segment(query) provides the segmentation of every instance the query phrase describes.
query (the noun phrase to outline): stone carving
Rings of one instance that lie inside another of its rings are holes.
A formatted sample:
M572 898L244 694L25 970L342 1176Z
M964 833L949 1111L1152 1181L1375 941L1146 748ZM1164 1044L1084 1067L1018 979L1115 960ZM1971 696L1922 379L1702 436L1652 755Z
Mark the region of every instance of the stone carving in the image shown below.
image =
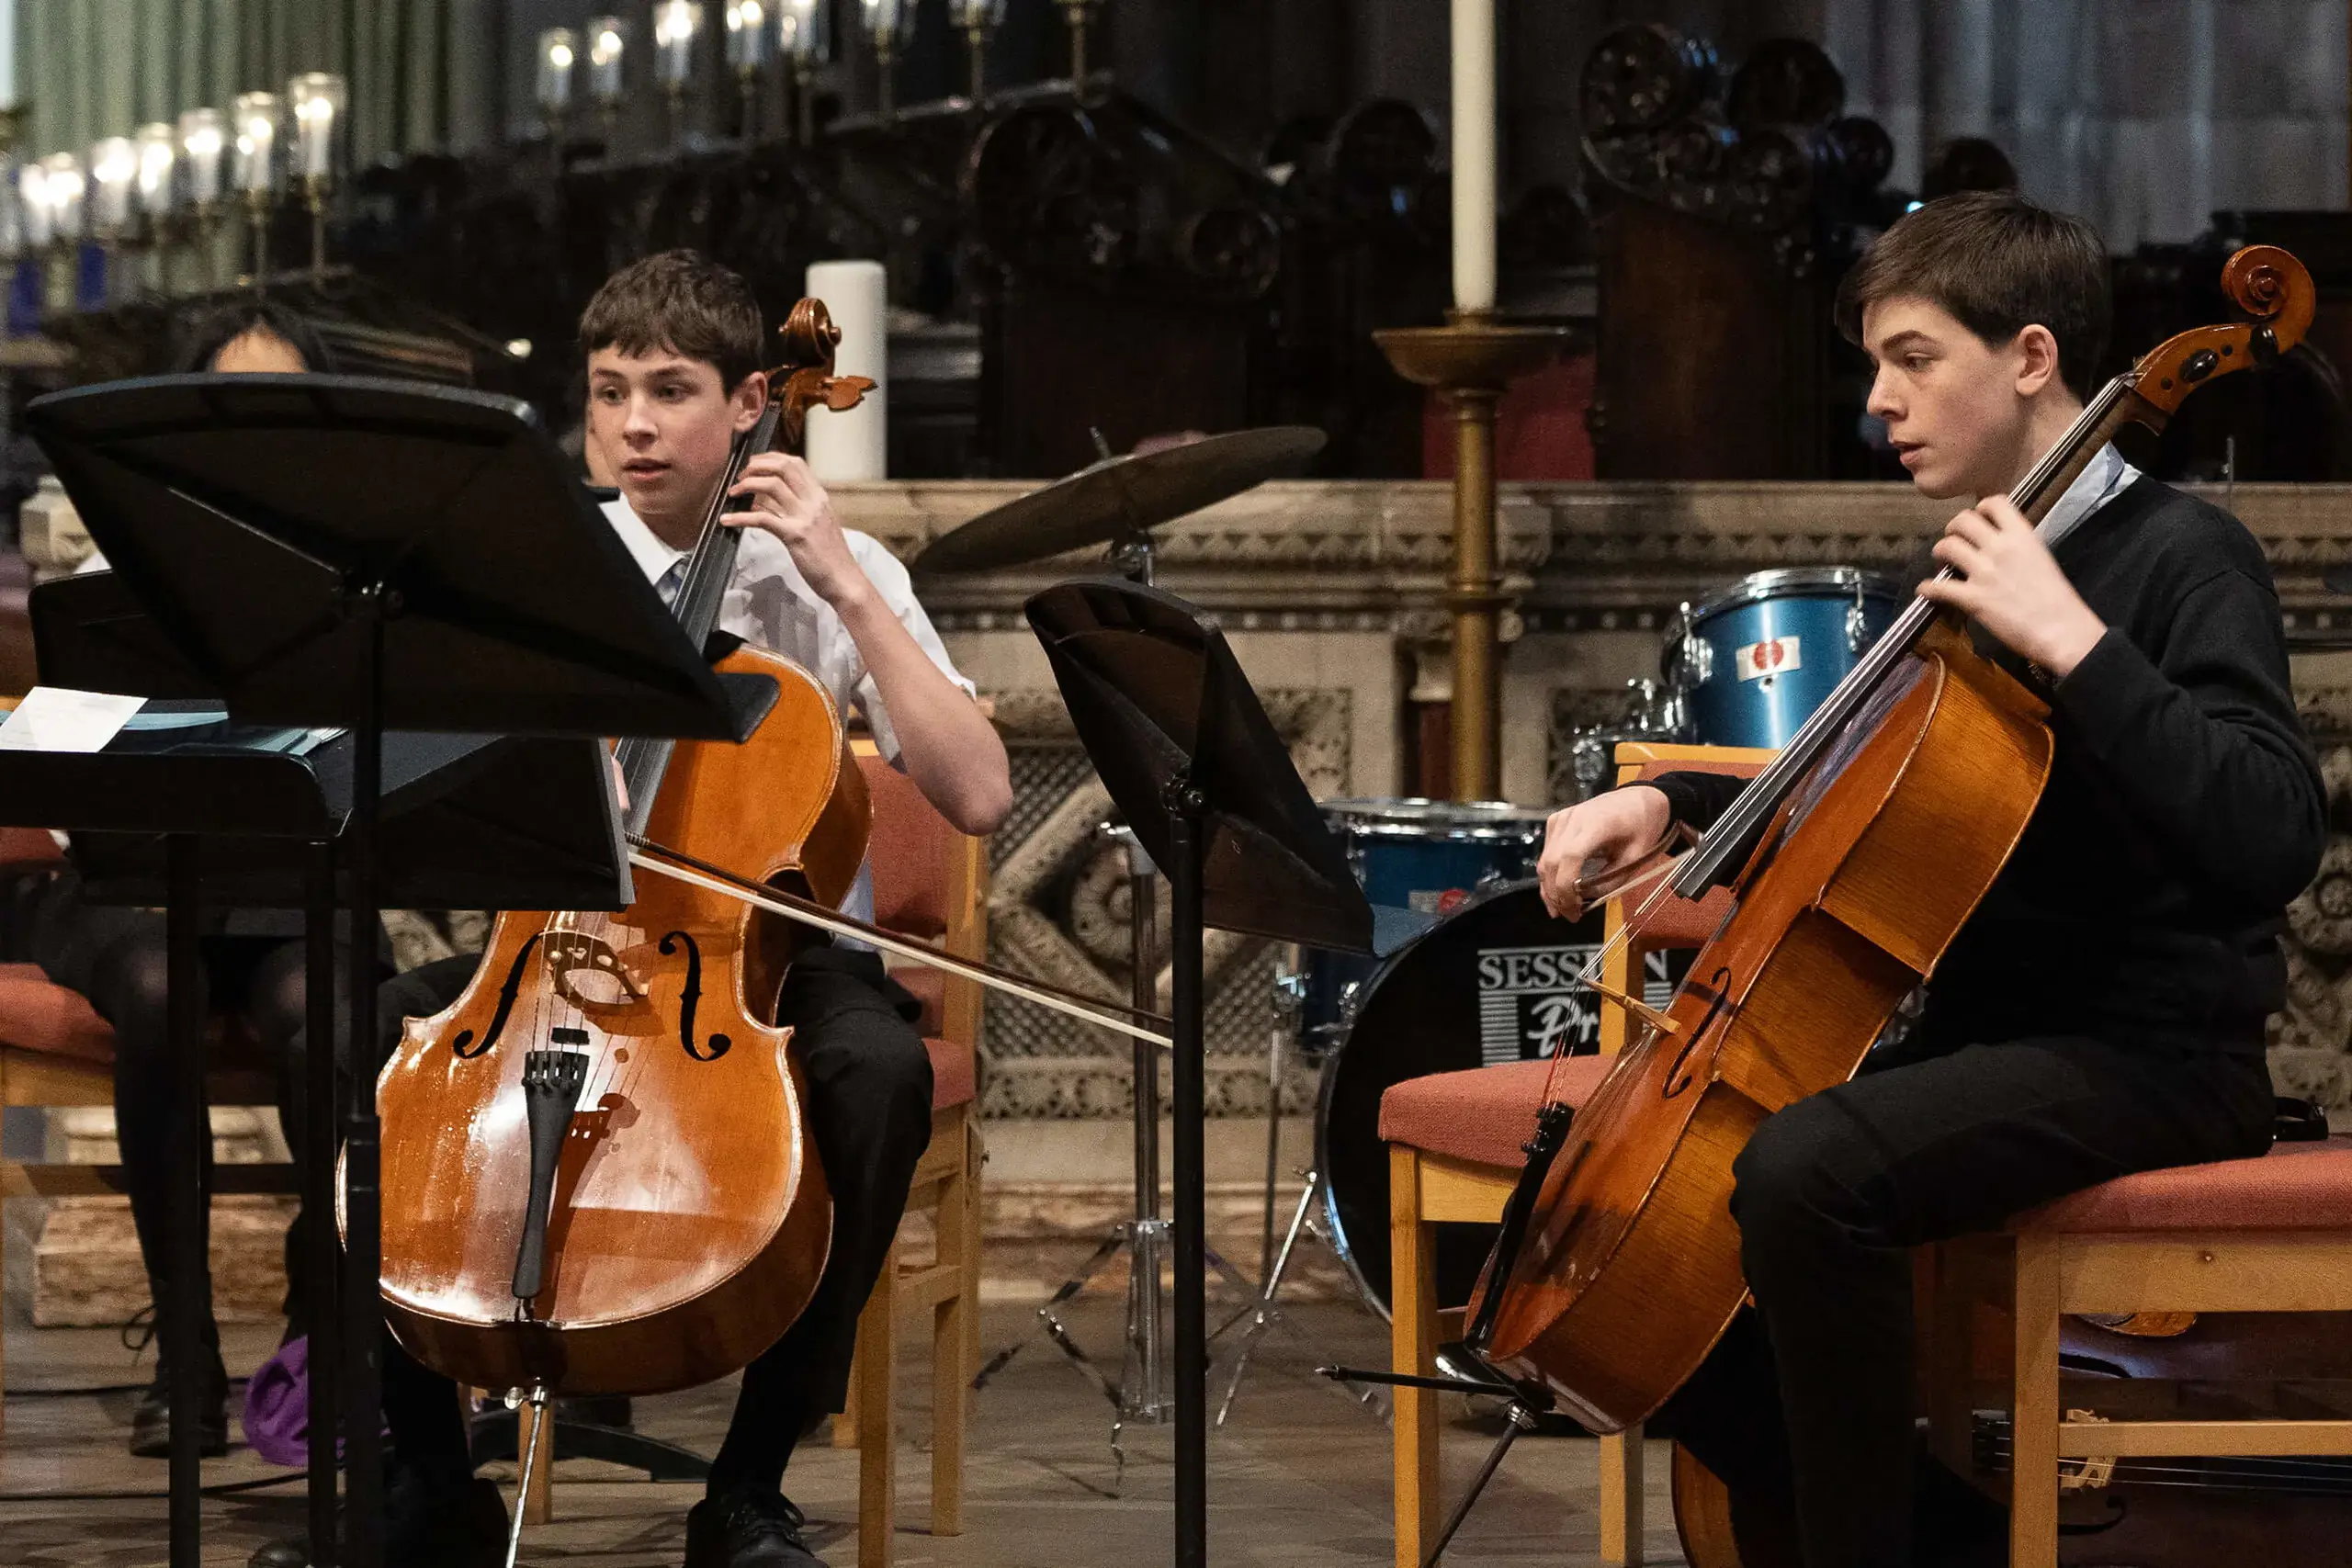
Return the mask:
M1087 762L1056 693L1022 690L995 697L995 718L1013 760L1014 813L993 840L989 911L990 954L1001 964L1075 989L1118 1000L1131 996L1130 888L1123 853L1096 829L1114 814L1108 795ZM1116 1117L1130 1114L1133 1052L1125 1039L1010 998L989 996L983 1038L982 1111L989 1117ZM1273 1021L1271 978L1277 955L1269 942L1213 931L1208 934L1208 1105L1211 1115L1261 1112L1267 1097L1265 1048ZM1276 690L1261 694L1310 790L1319 796L1342 793L1348 774L1351 705L1346 691ZM1311 1084L1295 1074L1283 1087L1283 1107L1295 1112L1311 1103ZM1157 980L1161 1007L1167 1006L1168 976L1163 957ZM1168 929L1163 882L1159 931L1164 947Z

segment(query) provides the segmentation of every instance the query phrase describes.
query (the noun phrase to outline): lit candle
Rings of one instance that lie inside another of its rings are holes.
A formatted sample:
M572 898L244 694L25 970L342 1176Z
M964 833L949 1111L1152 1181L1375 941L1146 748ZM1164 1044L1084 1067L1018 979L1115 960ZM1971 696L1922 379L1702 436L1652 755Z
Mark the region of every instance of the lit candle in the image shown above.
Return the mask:
M864 0L864 8L869 29L879 49L888 53L895 47L901 18L901 0Z
M50 218L51 239L60 244L70 244L81 239L84 226L85 184L81 159L70 152L59 152L43 159L44 188Z
M758 73L765 63L769 37L765 26L765 15L761 0L728 0L725 17L727 29L726 56L728 65L738 73L748 76Z
M181 154L187 167L189 199L205 208L218 201L222 194L221 160L227 142L224 117L214 107L187 110L178 117L177 129Z
M48 247L53 236L53 220L47 191L47 171L40 163L24 164L17 172L17 205L20 210L22 243L26 250L37 252Z
M1453 284L1455 308L1465 312L1490 312L1495 307L1497 288L1497 130L1495 0L1452 0L1451 40Z
M562 115L570 107L573 94L574 71L578 53L576 36L571 28L559 27L544 29L539 36L538 48L537 101L542 112L550 117Z
M277 113L277 96L266 92L248 92L235 97L232 118L235 131L232 179L237 189L250 195L265 195L276 189L274 150Z
M956 26L964 30L992 29L1001 23L1003 8L1003 0L950 0L950 10Z
M800 65L812 62L820 57L824 40L821 35L823 12L821 0L780 0L777 36L779 51Z
M140 211L152 220L168 217L175 206L174 171L177 161L177 132L172 123L160 121L141 126L136 135L137 155L136 186Z
M703 22L702 6L694 0L663 0L655 12L654 35L658 75L662 85L674 92L683 91L692 78L694 48Z
M100 236L110 239L118 237L130 222L132 191L138 167L136 148L129 138L118 136L101 140L92 146L89 155L90 182L95 187L90 203L93 228Z
M616 107L623 94L623 62L627 36L626 25L616 17L599 17L588 23L589 49L589 82L591 94L602 107Z
M287 96L292 107L297 139L293 168L307 180L319 181L330 178L334 172L334 129L346 102L345 83L340 75L328 73L311 73L295 76L288 83Z

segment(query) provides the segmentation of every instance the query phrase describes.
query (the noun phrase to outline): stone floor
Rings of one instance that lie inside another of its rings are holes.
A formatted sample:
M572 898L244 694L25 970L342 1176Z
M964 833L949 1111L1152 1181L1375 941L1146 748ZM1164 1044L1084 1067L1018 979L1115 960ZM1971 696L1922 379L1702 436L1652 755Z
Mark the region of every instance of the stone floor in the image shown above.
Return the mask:
M899 1562L911 1568L1058 1568L1065 1564L1144 1565L1170 1562L1170 1433L1165 1427L1129 1428L1125 1476L1112 1460L1106 1401L1040 1339L974 1399L965 1534L951 1540L922 1534L928 1513L927 1369L920 1352L904 1358ZM1301 1337L1277 1336L1251 1371L1229 1424L1211 1440L1211 1551L1216 1562L1297 1567L1390 1562L1389 1446L1385 1426L1308 1371L1326 1359L1375 1365L1385 1359L1385 1325L1351 1303L1304 1303L1293 1315ZM163 1561L164 1465L130 1459L121 1448L134 1385L143 1377L112 1331L8 1326L6 1437L0 1438L0 1568L112 1568ZM1452 1568L1537 1563L1569 1568L1596 1563L1596 1445L1581 1438L1532 1437L1520 1443L1446 1559ZM677 1562L692 1486L653 1484L593 1461L559 1464L556 1523L526 1532L523 1562L618 1568ZM300 1528L300 1478L268 1467L240 1448L207 1467L206 1563L238 1568L257 1541ZM856 1560L854 1453L812 1445L795 1459L789 1488L811 1517L817 1548L836 1565ZM731 1390L719 1386L638 1403L639 1427L708 1453L723 1429ZM1498 1427L1461 1405L1444 1434L1448 1480L1464 1485ZM1652 1448L1649 1562L1679 1563L1663 1492L1664 1451ZM1071 1325L1082 1345L1116 1347L1117 1303L1091 1294L1078 1301ZM984 1312L983 1348L992 1353L1035 1325L1031 1309L994 1304ZM244 1371L272 1347L266 1329L231 1331L232 1371Z

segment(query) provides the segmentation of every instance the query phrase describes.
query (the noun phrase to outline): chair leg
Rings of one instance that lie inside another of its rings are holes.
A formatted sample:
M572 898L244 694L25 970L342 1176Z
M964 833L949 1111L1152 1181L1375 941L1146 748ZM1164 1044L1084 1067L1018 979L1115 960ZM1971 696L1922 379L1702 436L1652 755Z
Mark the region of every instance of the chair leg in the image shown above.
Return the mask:
M5 1280L6 1274L5 1200L0 1200L0 1280ZM0 1305L0 1389L5 1389L6 1341L5 1305ZM0 1438L5 1438L6 1427L5 1396L0 1396Z
M931 1529L934 1537L962 1534L961 1510L967 1392L973 1369L965 1362L964 1350L969 1337L967 1320L976 1307L976 1242L967 1124L967 1157L944 1186L936 1215L939 1264L956 1271L955 1292L935 1307L932 1344L933 1393Z
M859 1568L889 1568L893 1555L895 1519L894 1437L892 1402L898 1247L895 1240L885 1258L876 1285L860 1316L854 1363L858 1408L859 1495Z
M1928 1284L1927 1406L1929 1450L1944 1465L1964 1479L1973 1476L1973 1320L1974 1306L1970 1258L1955 1243L1931 1247L1920 1272Z
M2055 1562L2058 1530L2057 1429L2060 1419L2060 1296L2057 1251L2053 1244L2021 1236L2016 1242L2014 1307L2016 1351L2012 1404L2011 1563L2037 1567Z
M854 1349L851 1374L843 1409L833 1416L831 1425L831 1445L836 1449L854 1449L860 1446L860 1393L866 1351L863 1315L857 1343Z
M1391 1145L1392 1371L1410 1375L1434 1376L1437 1338L1433 1227L1420 1222L1419 1153L1408 1145ZM1419 1568L1440 1526L1440 1437L1436 1392L1399 1385L1393 1396L1395 1544L1396 1568Z
M1638 1424L1600 1439L1600 1557L1607 1568L1639 1568L1644 1561L1645 1499L1643 1429Z

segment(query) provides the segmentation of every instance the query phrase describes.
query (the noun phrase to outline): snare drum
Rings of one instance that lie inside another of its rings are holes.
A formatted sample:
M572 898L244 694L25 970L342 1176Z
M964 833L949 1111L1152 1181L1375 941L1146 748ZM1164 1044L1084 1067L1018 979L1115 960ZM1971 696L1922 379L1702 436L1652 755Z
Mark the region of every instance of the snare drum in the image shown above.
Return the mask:
M1322 803L1325 815L1344 842L1356 878L1372 904L1442 915L1458 907L1482 886L1530 876L1540 852L1548 812L1496 802L1462 803L1415 798L1336 799ZM1342 1025L1351 996L1376 964L1369 958L1310 949L1305 951L1294 994L1300 1012L1300 1043L1309 1052L1326 1050Z
M1668 630L1664 663L1668 682L1681 695L1690 733L1703 744L1778 749L1783 747L1891 622L1909 597L1893 579L1845 567L1772 570L1755 573L1679 613Z

